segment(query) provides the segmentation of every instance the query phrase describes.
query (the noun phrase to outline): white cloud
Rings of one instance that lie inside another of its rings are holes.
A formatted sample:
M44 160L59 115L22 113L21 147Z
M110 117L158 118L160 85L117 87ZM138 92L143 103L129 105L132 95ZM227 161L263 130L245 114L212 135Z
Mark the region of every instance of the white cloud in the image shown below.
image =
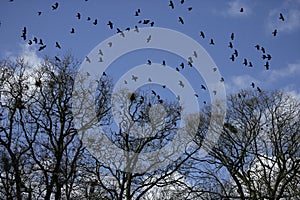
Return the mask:
M283 3L281 7L274 9L269 12L269 15L267 21L267 30L270 31L276 29L280 32L284 32L288 33L296 30L300 28L300 1L298 0L290 0L292 1L287 1ZM285 19L285 21L281 21L279 18L279 13L282 13Z
M261 83L259 80L249 75L245 74L246 75L240 75L229 78L229 82L227 83L226 84L226 89L228 93L233 93L241 90L242 89L249 89L251 87L251 83L253 82L257 85Z
M287 68L283 68L275 70L270 70L270 72L268 72L268 76L270 81L278 81L280 79L295 76L299 74L300 74L300 61L296 63L292 63L288 64Z

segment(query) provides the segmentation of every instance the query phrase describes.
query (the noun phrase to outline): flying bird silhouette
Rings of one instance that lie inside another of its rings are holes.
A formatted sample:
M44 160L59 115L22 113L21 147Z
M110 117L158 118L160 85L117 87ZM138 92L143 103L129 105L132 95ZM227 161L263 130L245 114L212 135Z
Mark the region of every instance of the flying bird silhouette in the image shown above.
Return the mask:
M169 5L173 10L174 8L174 3L170 0Z
M233 62L235 59L234 54L232 54L230 58Z
M89 57L87 55L86 57L86 61L90 63L91 63L91 61Z
M44 46L40 46L38 50L39 51L41 51L45 49L46 47L46 45L42 45Z
M39 17L42 13L40 10L38 13L38 15Z
M202 32L201 30L200 35L204 40L205 36L205 35L203 31Z
M279 19L283 21L285 21L285 19L282 13L280 13L280 15Z
M184 24L184 22L182 18L183 17L179 17L179 22L182 24Z
M263 47L261 47L261 51L264 53L266 53L265 48Z
M269 70L269 62L267 61L264 66L265 66L266 70Z
M202 84L201 83L201 88L202 90L206 90L206 87Z
M233 54L237 57L238 57L238 53L237 49L235 49Z
M77 13L76 17L79 19L81 19L81 14L79 13Z
M229 42L229 46L227 47L232 48L233 48L233 46L232 42Z
M113 29L113 24L110 20L107 25L108 25L110 29Z
M192 7L188 7L188 11L191 11L192 9Z
M97 25L98 21L96 18L93 23L95 25Z
M215 44L213 39L210 40L210 45L214 45Z
M275 36L277 35L277 29L276 29L272 32L273 36Z
M248 62L246 58L245 57L243 63L246 67L248 64Z
M231 40L234 40L234 33L231 33Z
M147 43L149 43L151 40L151 35L149 35L147 39Z
M72 34L76 33L75 32L75 29L73 27L70 32Z
M183 82L180 80L179 81L179 87L180 85L183 89L184 85Z
M256 44L258 45L255 45L255 48L258 50L260 50L260 45Z
M52 6L52 10L56 10L58 7L58 2L57 2L53 5Z
M137 76L132 75L132 80L136 82L138 78Z
M59 49L61 49L61 47L59 43L57 41L55 44L55 48L56 47Z
M244 12L244 8L240 8L240 12Z

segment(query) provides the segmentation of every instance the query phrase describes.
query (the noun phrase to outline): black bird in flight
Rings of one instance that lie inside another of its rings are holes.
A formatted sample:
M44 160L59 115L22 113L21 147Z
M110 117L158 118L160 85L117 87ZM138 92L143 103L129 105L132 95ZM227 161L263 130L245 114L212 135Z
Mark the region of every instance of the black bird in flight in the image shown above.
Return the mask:
M272 56L269 54L267 54L266 58L269 60L271 60Z
M33 41L34 41L36 45L38 41L36 37L34 37Z
M179 22L182 24L184 24L184 22L182 18L183 17L179 17Z
M41 51L45 49L46 47L46 45L42 45L44 46L40 46L38 50L39 51Z
M53 5L52 6L52 10L56 10L58 7L58 2L57 2Z
M57 41L55 44L55 48L56 47L59 49L61 49L61 47L59 43Z
M235 59L234 54L232 54L230 58L233 62Z
M34 43L30 40L29 39L28 45L32 45Z
M90 21L91 19L91 17L87 17L87 21Z
M260 50L260 45L256 44L258 45L255 45L255 48L258 50Z
M188 7L188 11L191 11L192 9L192 7Z
M231 40L234 40L234 33L231 33Z
M237 57L238 57L238 53L237 49L235 49L233 54Z
M143 19L143 24L147 24L151 21L149 19L145 19L144 21Z
M229 46L227 47L232 48L233 48L233 46L232 42L229 42Z
M39 17L42 13L40 10L38 13L38 15Z
M186 0L180 0L180 2L182 5L185 1Z
M78 12L76 16L79 20L81 18L81 14L79 13Z
M255 83L253 81L251 84L252 88L256 87L255 86Z
M172 9L174 9L174 5L172 1L170 0L169 5Z
M163 67L164 66L166 66L166 61L164 59L162 62Z
M263 47L261 47L261 51L264 53L266 53L265 48Z
M22 31L22 34L21 36L25 41L26 39L27 28L25 26Z
M282 13L280 13L280 15L279 19L283 21L285 21L285 19Z
M151 23L150 21L150 26L153 27L154 25L154 21L152 21Z
M269 70L269 63L268 60L264 66L266 67L266 70Z
M70 32L71 34L75 33L75 29L73 27Z
M184 64L183 61L180 65L183 70L184 68Z
M40 45L44 45L42 39L40 39L39 42Z
M147 39L147 43L149 43L151 40L151 35L149 35Z
M246 67L248 64L248 62L246 58L244 58L244 61L243 63Z
M156 96L156 92L153 90L151 91L154 96Z
M111 28L109 29L113 29L113 24L110 20L107 25Z
M98 22L96 18L93 23L95 25L97 25Z
M240 8L240 12L244 12L244 9L242 8Z
M205 35L203 31L202 32L201 30L200 35L204 40L205 36Z
M262 91L258 86L257 89L260 94Z
M206 90L206 87L202 84L201 83L201 88L202 90Z
M253 67L252 62L249 62L249 67Z
M151 60L148 59L147 62L148 65L151 65L152 64Z
M213 39L211 39L210 42L211 45L214 45L215 44Z
M275 36L277 35L277 29L276 29L271 33Z
M59 62L61 62L61 60L56 56L55 55L55 60Z

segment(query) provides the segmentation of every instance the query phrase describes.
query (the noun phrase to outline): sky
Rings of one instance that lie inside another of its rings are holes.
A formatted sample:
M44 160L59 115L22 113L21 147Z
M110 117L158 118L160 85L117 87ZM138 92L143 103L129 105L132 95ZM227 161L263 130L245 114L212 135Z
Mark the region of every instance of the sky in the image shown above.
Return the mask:
M300 44L300 0L289 0L285 1L275 0L237 0L219 1L185 0L183 4L178 0L173 0L174 10L169 5L169 0L129 0L123 1L119 0L101 1L92 0L56 1L42 1L0 0L0 59L23 57L32 65L38 63L45 55L61 57L69 52L79 60L84 62L87 56L98 44L117 33L117 27L123 31L128 27L132 29L136 26L141 27L150 27L150 25L139 23L140 20L149 20L154 23L154 27L166 28L180 32L190 37L196 41L206 50L213 60L224 80L227 95L242 89L251 89L251 82L263 90L283 90L295 96L300 98ZM113 75L116 82L127 71L136 65L146 64L148 59L155 63L160 63L165 59L167 64L175 70L183 60L177 56L162 51L146 49L142 51L132 52L122 56L111 65L108 71ZM186 79L190 81L199 97L199 102L207 101L207 91L201 90L201 84L206 85L200 75L195 78L193 71L183 70L179 72L184 75ZM269 61L270 69L266 71L265 64L268 59L262 59L263 52L254 48L258 44L266 49L265 55L269 54L273 57ZM43 51L38 51L40 45L27 45L35 37L42 39L46 47ZM236 48L239 54L234 62L229 59ZM252 63L253 67L244 66L243 62L245 58ZM25 42L21 36L25 25L27 30ZM53 11L52 6L58 1L58 8ZM107 25L108 21L113 22L113 30ZM61 45L61 50L54 46L57 41ZM230 41L234 44L232 50L228 46ZM271 33L276 29L278 31L276 37ZM202 30L205 35L204 39L199 35ZM184 24L179 23L179 17L183 18ZM81 19L76 18L77 13L81 13ZM279 17L281 12L284 17L284 22ZM75 28L75 33L70 34L71 28ZM210 39L214 40L215 45L210 45ZM139 8L140 10L139 16L134 15ZM92 24L97 18L97 25ZM234 32L234 39L229 38ZM90 17L90 22L86 19ZM241 7L244 11L240 12Z

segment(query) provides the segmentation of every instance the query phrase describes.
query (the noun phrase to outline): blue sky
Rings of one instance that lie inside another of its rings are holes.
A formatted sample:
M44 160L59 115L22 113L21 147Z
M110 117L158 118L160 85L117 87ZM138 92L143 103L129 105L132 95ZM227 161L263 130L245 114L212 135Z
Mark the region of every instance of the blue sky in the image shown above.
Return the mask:
M168 0L132 0L122 1L118 0L102 1L90 0L58 1L59 5L55 11L50 8L57 1L36 1L30 0L26 1L16 0L12 2L8 0L0 0L0 58L23 56L32 64L37 63L44 55L59 56L69 53L74 54L76 58L83 60L96 45L116 33L116 28L123 30L128 27L132 28L137 25L141 27L150 27L138 23L139 20L149 19L154 22L154 26L167 28L182 32L200 43L210 55L218 67L225 80L227 94L242 89L251 89L250 83L254 81L256 85L265 90L280 89L290 92L294 95L300 97L300 44L300 1L296 0L278 1L280 0L249 1L238 0L220 1L214 0L210 1L186 0L182 5L179 0L173 0L175 8L171 10ZM143 53L137 54L138 58L133 62L136 56L130 54L127 60L123 59L120 65L117 61L112 71L117 71L119 66L126 64L128 68L146 62L148 57L155 62L162 62L164 55L157 52L147 50ZM270 70L266 71L264 65L266 61L262 59L262 52L255 49L256 43L266 48L266 54L271 54ZM47 47L41 52L37 51L39 46L26 44L32 37L42 38ZM178 67L181 61L165 54L168 66ZM192 80L198 94L202 93L200 87L202 80L197 81ZM230 59L234 49L238 49L239 55L233 63ZM23 26L27 26L27 40L25 41L21 38ZM234 31L233 50L228 47L230 36ZM252 69L243 65L244 58L253 63ZM187 72L181 72L189 79L193 79L192 74ZM111 20L114 24L113 31L106 25ZM280 12L285 16L285 22L279 19ZM141 9L140 16L134 16L137 9ZM178 16L183 18L184 24L178 23ZM275 29L279 30L276 37L271 34ZM62 50L55 47L56 40L61 46ZM205 33L205 39L200 38L200 31ZM81 13L81 20L76 19L77 12ZM215 45L209 45L211 37L214 39ZM70 34L71 28L75 28L75 34ZM98 19L98 25L93 24L94 19ZM244 7L244 12L240 12L240 7ZM187 11L189 7L193 7L191 11ZM38 11L43 12L39 17ZM87 21L88 16L92 19Z

